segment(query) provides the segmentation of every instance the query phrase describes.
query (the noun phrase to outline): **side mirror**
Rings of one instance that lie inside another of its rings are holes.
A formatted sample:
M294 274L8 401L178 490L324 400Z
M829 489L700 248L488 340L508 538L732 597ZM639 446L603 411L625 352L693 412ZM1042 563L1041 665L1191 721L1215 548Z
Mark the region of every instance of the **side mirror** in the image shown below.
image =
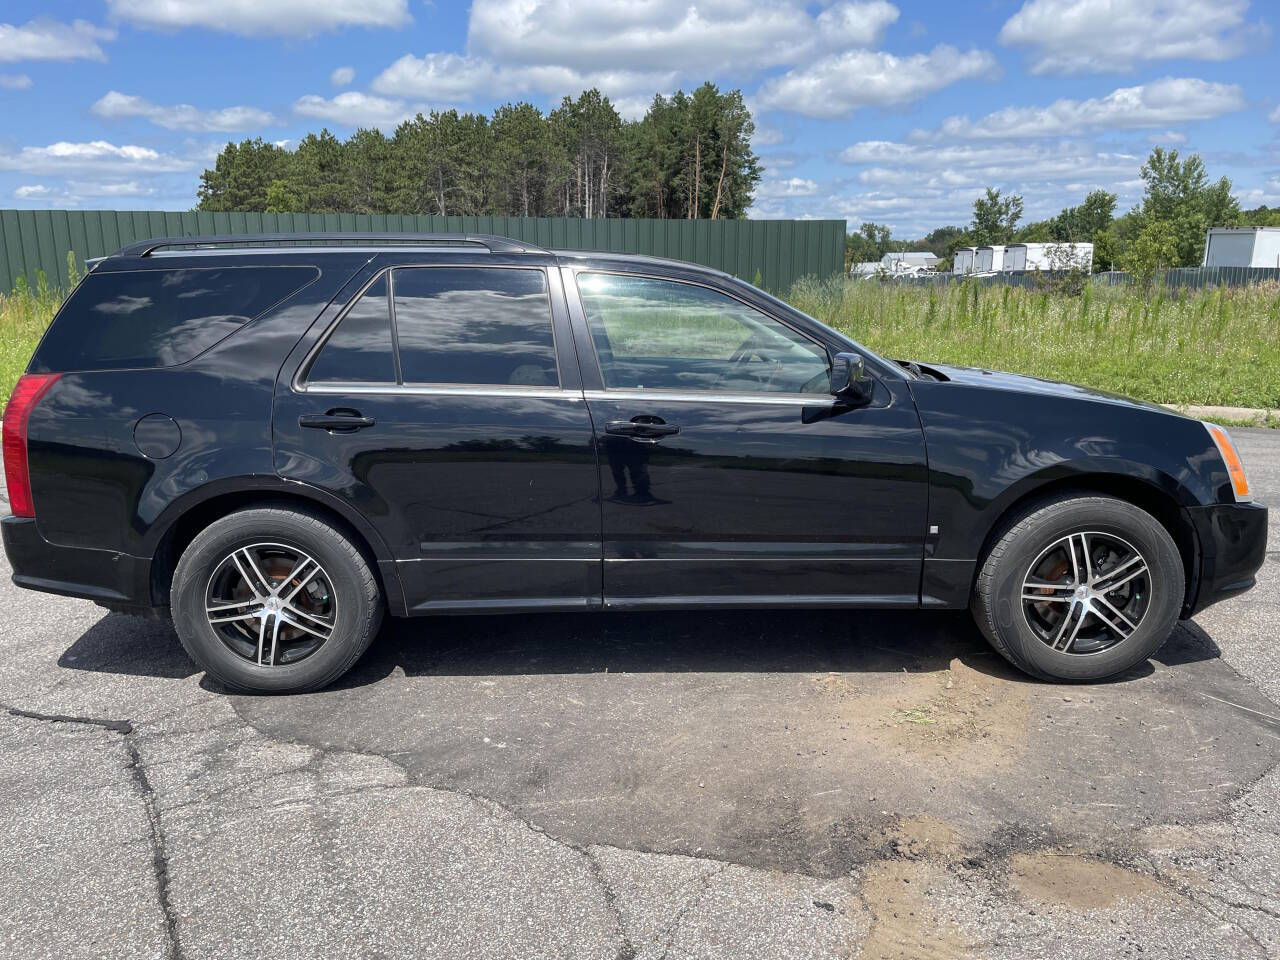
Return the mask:
M855 405L861 405L871 402L875 381L866 374L864 361L861 355L849 352L842 352L835 355L832 362L831 379L831 393L843 402Z

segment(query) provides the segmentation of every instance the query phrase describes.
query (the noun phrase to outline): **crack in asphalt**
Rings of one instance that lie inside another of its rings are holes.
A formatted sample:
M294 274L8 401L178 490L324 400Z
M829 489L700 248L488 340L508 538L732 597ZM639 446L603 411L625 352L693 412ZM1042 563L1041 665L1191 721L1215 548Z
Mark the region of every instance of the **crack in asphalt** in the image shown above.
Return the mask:
M177 924L177 918L171 902L169 866L165 833L160 822L156 795L145 770L144 763L135 741L135 729L131 719L118 720L59 714L45 714L14 707L6 707L8 715L42 722L75 724L97 727L121 735L125 747L131 779L141 796L149 827L153 874L156 880L158 903L165 927L169 960L184 960Z

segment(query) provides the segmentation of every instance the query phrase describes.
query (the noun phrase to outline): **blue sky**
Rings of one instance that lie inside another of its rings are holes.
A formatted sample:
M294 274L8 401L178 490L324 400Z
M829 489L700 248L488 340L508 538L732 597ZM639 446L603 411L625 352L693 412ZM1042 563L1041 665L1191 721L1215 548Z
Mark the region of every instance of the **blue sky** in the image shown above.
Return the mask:
M0 23L0 206L183 209L193 206L199 174L227 140L255 136L288 143L324 125L344 136L360 124L385 128L419 110L450 107L481 110L522 98L546 108L590 85L604 90L627 116L639 116L653 93L693 88L706 79L742 89L757 118L756 148L766 169L752 215L830 217L890 223L900 237L967 220L972 199L988 184L1023 194L1028 220L1049 216L1099 185L1118 193L1124 210L1140 196L1139 166L1154 143L1202 154L1212 176L1229 175L1244 206L1280 205L1280 69L1275 58L1278 4L1244 0L1030 0L791 2L635 0L616 4L567 0L476 0L473 4L394 0L6 0Z

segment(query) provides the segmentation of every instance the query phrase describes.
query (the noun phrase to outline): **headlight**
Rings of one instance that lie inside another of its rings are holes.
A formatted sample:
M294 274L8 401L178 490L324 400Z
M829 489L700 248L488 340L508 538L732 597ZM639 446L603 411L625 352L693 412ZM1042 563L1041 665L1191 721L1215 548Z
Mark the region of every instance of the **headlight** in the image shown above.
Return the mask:
M1223 460L1230 478L1236 501L1242 502L1251 500L1251 491L1244 467L1232 440L1224 428L1213 423L1203 422L1213 440Z

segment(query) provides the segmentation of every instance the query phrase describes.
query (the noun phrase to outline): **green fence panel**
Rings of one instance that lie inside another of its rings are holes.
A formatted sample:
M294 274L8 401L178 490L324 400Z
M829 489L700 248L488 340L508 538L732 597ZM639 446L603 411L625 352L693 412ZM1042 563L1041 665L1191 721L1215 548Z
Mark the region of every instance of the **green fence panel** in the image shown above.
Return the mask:
M267 214L251 212L77 211L0 209L0 291L11 291L22 277L34 287L41 272L52 287L68 285L67 254L73 253L82 272L85 259L104 256L132 242L168 236L317 232L463 232L501 235L552 249L593 250L654 255L699 263L752 281L758 275L766 289L784 293L801 276L829 277L843 268L845 222L841 220L786 221L596 219L459 216L336 214Z

